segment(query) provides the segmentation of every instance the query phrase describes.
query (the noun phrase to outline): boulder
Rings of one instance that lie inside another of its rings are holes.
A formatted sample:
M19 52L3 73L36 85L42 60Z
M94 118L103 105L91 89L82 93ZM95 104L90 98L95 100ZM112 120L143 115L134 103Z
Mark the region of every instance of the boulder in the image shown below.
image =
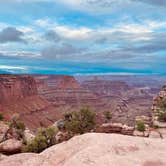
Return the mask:
M14 154L20 152L22 147L22 142L15 139L10 139L8 140L7 140L1 143L0 146L0 152L6 154Z

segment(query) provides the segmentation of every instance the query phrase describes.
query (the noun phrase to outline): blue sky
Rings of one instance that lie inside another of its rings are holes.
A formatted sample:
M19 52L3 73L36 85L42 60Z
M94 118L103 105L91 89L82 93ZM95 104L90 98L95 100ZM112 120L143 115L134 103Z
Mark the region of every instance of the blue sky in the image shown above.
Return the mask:
M147 75L157 74L166 75L166 0L0 0L0 73L16 73L67 74L76 75L83 74L149 74Z

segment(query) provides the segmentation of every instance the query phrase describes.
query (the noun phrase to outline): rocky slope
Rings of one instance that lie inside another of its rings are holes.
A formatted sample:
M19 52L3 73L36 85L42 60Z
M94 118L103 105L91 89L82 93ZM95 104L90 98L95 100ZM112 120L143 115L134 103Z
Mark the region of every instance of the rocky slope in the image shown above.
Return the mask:
M166 162L165 154L166 148L165 140L134 137L112 134L98 134L90 133L92 134L87 134L75 137L68 141L51 147L40 154L20 154L8 157L3 157L0 161L0 166L13 166L17 165L18 166L46 166L44 165L51 166L78 166L76 165L83 166L108 166L112 165L121 166L165 166Z

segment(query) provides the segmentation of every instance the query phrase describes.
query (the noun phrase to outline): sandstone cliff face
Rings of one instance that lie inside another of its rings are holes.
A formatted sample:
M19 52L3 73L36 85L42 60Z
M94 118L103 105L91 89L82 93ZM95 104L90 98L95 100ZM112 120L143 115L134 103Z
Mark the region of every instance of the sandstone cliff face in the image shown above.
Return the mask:
M37 89L35 81L32 77L28 76L24 76L6 75L0 75L0 103L9 102L11 102L11 100L16 100L22 98L24 98L30 96L37 95Z
M166 160L165 155L166 147L165 140L157 139L141 138L121 135L111 134L96 134L92 133L90 134L86 134L79 136L73 138L68 141L51 147L40 154L20 154L5 158L0 161L0 166L34 166L92 166L136 166L166 166Z
M38 96L37 87L36 83L33 77L32 76L24 75L0 75L0 110L4 115L6 119L10 119L11 118L13 114L17 113L20 115L20 119L24 121L27 126L28 127L32 129L39 127L42 125L47 126L51 124L59 118L59 114L55 112L55 107L54 107L46 100Z

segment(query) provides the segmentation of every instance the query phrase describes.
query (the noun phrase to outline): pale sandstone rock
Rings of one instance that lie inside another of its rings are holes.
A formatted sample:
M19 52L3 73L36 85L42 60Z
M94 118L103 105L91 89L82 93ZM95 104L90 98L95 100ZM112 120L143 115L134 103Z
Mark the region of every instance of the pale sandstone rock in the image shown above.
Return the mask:
M10 139L8 140L7 140L1 143L0 146L0 152L7 154L12 154L20 152L22 147L22 142L15 139Z
M23 154L18 154L8 157L3 157L1 161L0 159L0 166L22 166L22 164L23 164L29 159L33 159L33 157L37 156L37 154L31 153L21 153Z
M15 162L17 166L166 166L166 158L165 154L166 148L166 144L164 139L154 139L128 136L112 134L102 134L92 133L90 134L86 134L79 136L73 138L68 141L51 147L40 154L36 155L28 156L25 160L25 154L21 154L12 156L5 159L0 162L0 166L15 166L11 164Z
M34 136L28 128L26 128L26 130L24 132L25 140L28 142L32 141L31 140L35 138L35 134Z
M2 154L0 154L0 161L4 159L7 159L7 156Z

